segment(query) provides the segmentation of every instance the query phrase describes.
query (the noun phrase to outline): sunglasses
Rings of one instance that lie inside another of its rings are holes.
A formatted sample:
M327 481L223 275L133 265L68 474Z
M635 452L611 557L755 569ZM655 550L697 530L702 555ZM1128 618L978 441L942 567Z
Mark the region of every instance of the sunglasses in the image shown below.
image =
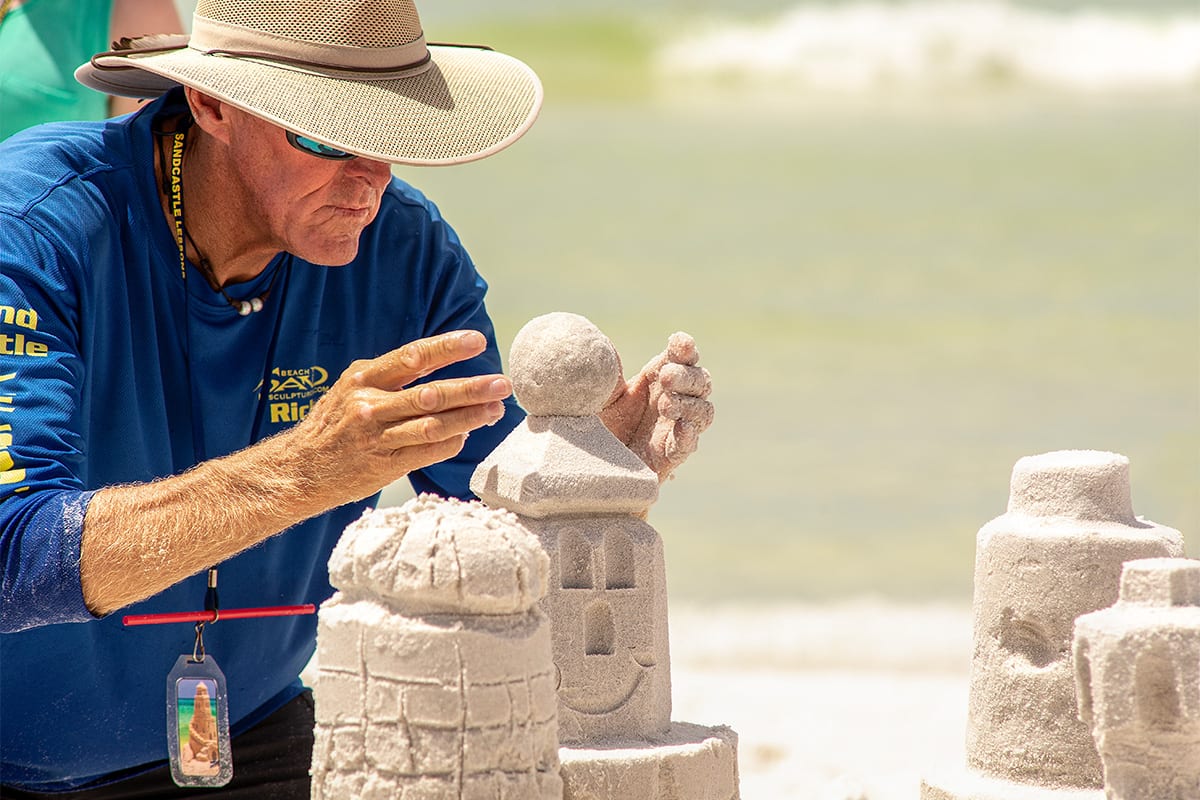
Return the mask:
M315 140L289 131L285 131L288 142L296 149L308 154L321 158L335 160L343 160L357 158L355 154L331 147Z

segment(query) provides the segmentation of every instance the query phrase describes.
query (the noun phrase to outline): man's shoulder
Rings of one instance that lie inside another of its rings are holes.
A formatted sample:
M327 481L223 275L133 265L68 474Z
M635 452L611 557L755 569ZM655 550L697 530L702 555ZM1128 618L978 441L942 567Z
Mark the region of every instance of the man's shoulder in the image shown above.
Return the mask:
M448 238L457 243L457 237L444 219L438 206L416 187L394 175L382 198L379 213L369 229L371 235L381 240L408 240L429 236L443 242Z
M355 263L362 265L362 269L354 271L353 277L378 273L382 280L403 282L410 289L442 286L446 275L473 271L473 264L456 232L442 217L438 207L418 189L395 176L385 191L376 217L363 233ZM349 280L353 276L347 270L346 276Z
M134 190L134 163L128 132L123 125L109 121L48 123L25 130L0 143L0 214L23 221L42 230L83 229L91 217L104 220L104 206L123 202L123 196Z
M420 190L410 183L394 175L393 176L383 196L383 208L391 207L410 214L437 216L438 212L436 205Z

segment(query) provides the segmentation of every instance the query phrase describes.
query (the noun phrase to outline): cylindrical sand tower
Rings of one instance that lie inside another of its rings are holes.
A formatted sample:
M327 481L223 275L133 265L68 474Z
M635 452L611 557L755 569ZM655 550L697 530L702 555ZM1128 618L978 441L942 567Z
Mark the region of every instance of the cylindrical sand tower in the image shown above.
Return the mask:
M318 627L318 676L315 689L317 723L312 772L314 800L378 800L409 797L468 798L520 797L535 800L559 800L562 796L556 726L556 681L548 622L536 604L546 589L548 559L536 540L508 514L481 506L423 495L400 507L369 512L347 529L330 559L330 577L339 592L320 608Z
M966 746L967 774L924 783L921 796L927 800L1002 800L1020 789L1022 798L1103 797L1102 766L1088 729L1077 717L1072 652L1073 627L1076 617L1110 606L1117 599L1122 565L1128 560L1182 554L1182 538L1178 531L1136 518L1132 510L1128 459L1117 454L1092 451L1060 451L1020 459L1013 469L1007 513L986 524L978 533L974 583L974 642Z

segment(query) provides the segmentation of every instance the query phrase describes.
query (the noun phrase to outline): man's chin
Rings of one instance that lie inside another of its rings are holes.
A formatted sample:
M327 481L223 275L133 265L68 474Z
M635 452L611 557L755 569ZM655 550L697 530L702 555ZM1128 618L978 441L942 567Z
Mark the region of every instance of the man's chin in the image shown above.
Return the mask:
M319 248L313 248L313 252L309 253L295 251L295 255L314 265L328 267L342 267L351 263L357 256L359 248L357 237L352 242L338 246L330 246Z

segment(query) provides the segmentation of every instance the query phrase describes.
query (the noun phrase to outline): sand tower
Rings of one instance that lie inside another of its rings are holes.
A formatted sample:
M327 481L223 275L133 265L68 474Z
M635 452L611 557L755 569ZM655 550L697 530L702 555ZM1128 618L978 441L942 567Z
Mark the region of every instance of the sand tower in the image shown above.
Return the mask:
M658 477L607 430L597 415L620 378L619 360L611 342L589 320L574 314L556 313L533 319L515 336L508 363L516 395L530 415L478 468L470 486L488 505L510 509L541 542L550 558L549 589L541 604L552 623L554 658L558 676L558 717L565 800L731 800L738 797L736 735L732 730L672 722L665 566L661 538L642 517L657 497Z
M1119 599L1114 607L1080 617L1075 624L1074 649L1080 719L1089 725L1104 765L1105 785L1109 800L1191 800L1200 797L1200 560L1163 558L1132 561L1124 564Z
M1013 470L1007 513L986 524L978 533L974 585L974 645L967 730L967 771L922 783L924 800L975 800L1103 798L1102 766L1089 730L1077 717L1072 652L1073 623L1078 616L1110 606L1117 599L1122 563L1134 559L1182 555L1182 538L1177 531L1135 518L1132 508L1128 459L1117 454L1088 451L1060 451L1019 459Z
M546 588L549 561L535 538L522 528L513 515L469 503L421 495L401 507L369 511L346 530L330 558L330 578L339 591L320 608L318 627L318 673L316 683L316 736L312 767L314 800L499 800L503 798L554 800L563 797L557 755L555 679L548 622L536 604Z

